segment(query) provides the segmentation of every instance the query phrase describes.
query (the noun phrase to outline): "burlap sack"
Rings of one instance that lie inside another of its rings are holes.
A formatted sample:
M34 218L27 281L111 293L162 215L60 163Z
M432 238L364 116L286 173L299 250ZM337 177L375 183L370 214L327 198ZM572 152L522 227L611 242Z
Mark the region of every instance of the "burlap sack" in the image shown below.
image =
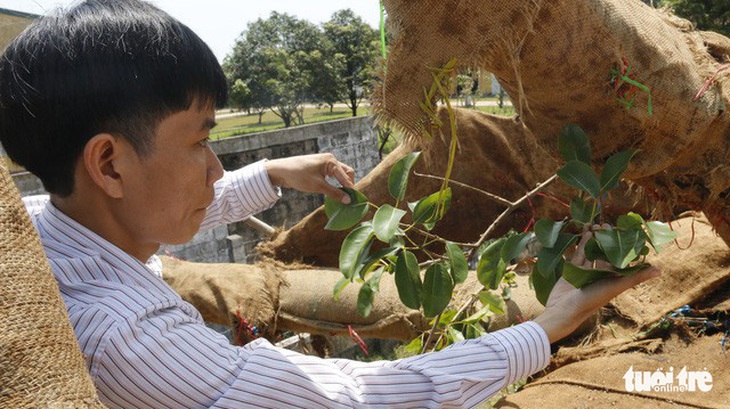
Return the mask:
M206 322L229 326L232 330L235 343L242 344L251 341L248 331L240 331L243 321L258 328L263 336L272 337L276 329L276 316L279 309L280 288L286 284L280 264L270 263L261 263L254 265L222 263L197 263L161 256L163 267L163 279L184 299L194 305Z
M715 84L695 101L695 95L726 59L727 40L720 36L709 36L692 31L689 23L655 10L636 0L475 0L453 1L429 0L384 0L395 39L373 98L373 105L381 120L399 125L415 138L422 139L422 130L430 128L430 120L419 104L433 81L431 70L456 57L460 67L477 67L494 73L511 96L519 114L519 120L546 150L555 153L557 133L568 123L578 123L590 135L596 162L600 163L613 153L630 148L641 149L626 174L664 204L654 210L667 220L676 206L707 211L713 226L730 243L730 216L725 191L730 187L729 140L725 137L730 127L730 117L724 112L730 98L730 88L725 87L730 71L719 73ZM613 69L632 77L632 81L647 87L647 91L611 80ZM616 99L632 100L630 109Z
M15 187L6 168L0 166L0 408L99 408L104 406L98 402L95 389L90 379L56 283L42 249L38 236L33 228Z
M661 354L627 353L575 363L561 368L534 382L530 383L522 390L499 401L494 407L500 408L529 409L535 408L548 409L585 409L604 408L627 409L709 408L718 409L727 408L730 403L730 379L726 375L730 367L730 362L720 344L721 334L712 336L702 337L689 344L677 339L667 342ZM712 389L707 392L699 391L668 391L628 392L624 376L631 367L635 371L663 372L672 371L674 375L674 385L679 387L679 382L676 378L684 366L689 371L708 371L712 376Z

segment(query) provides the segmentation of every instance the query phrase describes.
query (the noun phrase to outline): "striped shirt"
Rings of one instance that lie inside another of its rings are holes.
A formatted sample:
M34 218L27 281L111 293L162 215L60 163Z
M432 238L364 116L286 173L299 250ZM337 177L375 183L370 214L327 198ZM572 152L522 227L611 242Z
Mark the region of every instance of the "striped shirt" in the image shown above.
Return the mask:
M41 238L91 375L102 401L111 408L234 408L251 407L274 408L398 408L473 407L504 387L545 367L550 355L548 337L536 323L528 322L475 339L464 341L437 352L394 361L362 362L340 359L322 359L275 347L261 338L242 347L231 346L225 337L206 327L196 309L173 291L161 278L161 264L155 255L145 265L71 219L52 205L46 196L24 199ZM262 164L258 162L235 172L228 172L216 185L216 199L209 209L203 224L209 228L219 224L239 220L273 205L279 197L278 189L272 186Z

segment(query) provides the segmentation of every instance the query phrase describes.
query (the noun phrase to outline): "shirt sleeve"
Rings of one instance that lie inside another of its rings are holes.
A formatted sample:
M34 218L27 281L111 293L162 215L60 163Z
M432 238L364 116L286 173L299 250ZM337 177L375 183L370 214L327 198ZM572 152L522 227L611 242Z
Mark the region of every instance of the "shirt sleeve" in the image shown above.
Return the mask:
M213 201L207 209L205 218L201 224L200 230L207 230L225 224L239 221L272 207L281 196L281 192L279 188L272 185L264 166L265 160L254 163L232 172L224 172L224 176L215 183L215 196Z
M362 362L340 359L322 359L275 347L265 340L257 340L243 347L231 346L226 339L175 308L153 312L136 322L131 322L107 333L104 350L91 368L101 399L111 408L234 408L249 407L272 408L398 408L474 407L507 385L544 368L549 360L549 342L543 330L536 324L528 322L475 339L455 344L441 351L395 361Z

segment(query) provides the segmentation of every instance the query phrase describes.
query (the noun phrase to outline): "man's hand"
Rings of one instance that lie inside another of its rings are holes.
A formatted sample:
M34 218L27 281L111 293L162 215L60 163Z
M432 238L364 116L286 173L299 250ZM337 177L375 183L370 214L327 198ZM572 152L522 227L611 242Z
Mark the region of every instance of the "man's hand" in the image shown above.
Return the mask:
M604 279L589 285L581 289L576 288L562 278L557 282L550 295L544 311L541 315L535 318L534 322L541 326L546 332L551 343L555 342L567 336L577 329L581 324L600 308L606 304L615 297L630 288L642 282L659 275L660 271L654 267L649 267L631 276L625 277ZM592 235L592 232L585 232L571 260L574 264L586 268L594 268L586 264L584 249L585 245Z
M265 165L272 184L287 188L292 188L307 193L320 193L348 205L351 200L348 194L326 182L326 177L333 177L344 187L354 188L354 170L348 166L340 162L331 153L318 154L298 156L267 161Z

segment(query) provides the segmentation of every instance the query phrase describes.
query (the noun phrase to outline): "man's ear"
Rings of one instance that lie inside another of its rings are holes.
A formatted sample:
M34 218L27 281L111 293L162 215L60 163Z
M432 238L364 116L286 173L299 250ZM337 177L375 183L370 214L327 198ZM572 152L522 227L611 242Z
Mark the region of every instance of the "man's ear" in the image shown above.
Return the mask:
M94 136L86 143L83 153L83 164L90 179L95 184L109 196L113 198L121 198L123 195L122 176L115 167L115 160L119 158L123 153L126 147L119 139L110 134L102 133Z

